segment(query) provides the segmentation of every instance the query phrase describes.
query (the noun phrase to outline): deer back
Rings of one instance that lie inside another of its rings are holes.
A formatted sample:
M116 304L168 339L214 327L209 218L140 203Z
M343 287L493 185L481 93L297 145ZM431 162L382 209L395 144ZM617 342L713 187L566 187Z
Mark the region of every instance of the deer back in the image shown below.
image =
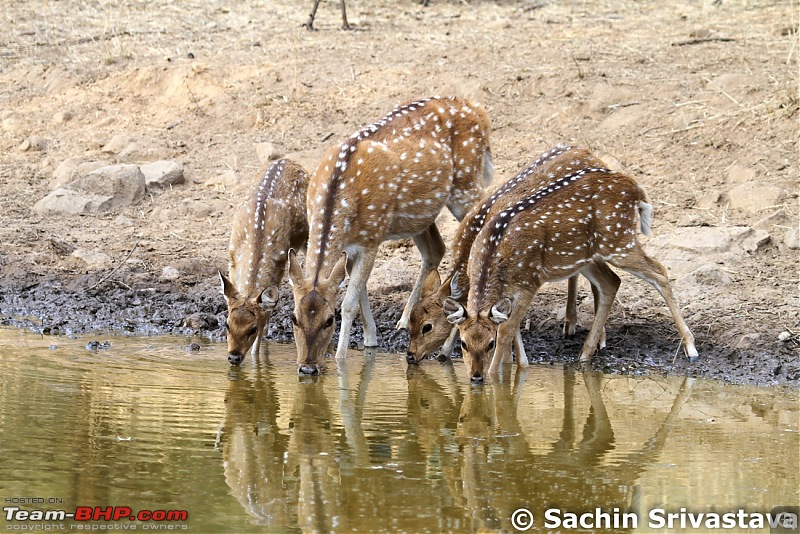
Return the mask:
M581 155L581 151L565 145L559 145L542 154L514 177L498 186L484 197L483 201L475 205L457 227L452 243L453 262L451 272L442 284L436 271L427 274L420 301L412 309L409 327L410 335L409 353L418 361L441 347L451 333L453 326L448 322L443 306L446 298L453 298L465 304L469 289L468 261L474 240L487 220L528 194L549 184L553 180L543 168L569 166L576 157Z
M454 97L442 98L436 97L396 107L389 115L357 132L344 142L328 150L311 178L307 203L310 220L310 231L306 272L316 278L338 261L341 252L376 248L382 241L417 235L431 225L442 208L446 205L460 220L480 196L484 186L491 180L491 158L488 139L490 127L488 118L483 108L466 100Z

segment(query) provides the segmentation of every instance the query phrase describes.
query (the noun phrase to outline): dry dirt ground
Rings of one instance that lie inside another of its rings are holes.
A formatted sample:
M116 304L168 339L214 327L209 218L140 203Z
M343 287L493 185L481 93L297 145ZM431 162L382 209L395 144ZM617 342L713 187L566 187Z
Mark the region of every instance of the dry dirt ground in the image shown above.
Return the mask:
M322 2L314 33L302 29L312 0L54 1L5 2L0 20L0 303L6 322L60 335L107 328L136 332L186 332L220 338L225 313L214 272L225 267L230 217L261 166L256 146L265 142L312 170L324 149L408 100L437 94L466 96L486 105L493 122L492 142L497 180L507 180L545 149L561 142L589 147L607 163L638 178L656 206L654 232L646 247L670 268L674 289L703 358L690 366L679 353L679 339L658 292L626 274L608 324L609 346L593 360L598 369L625 373L684 372L736 382L797 385L800 378L798 268L798 2L794 0L591 1L433 0L427 9L413 0L349 0L349 16L355 31L342 31L337 1ZM53 189L54 171L67 159L142 164L170 158L183 164L187 181L164 192L152 191L137 205L101 215L38 215L31 206ZM408 334L393 331L420 261L410 241L385 244L369 286L383 350L404 350ZM586 328L572 340L560 339L565 283L547 286L535 301L524 337L533 362L575 362ZM290 340L291 291L281 288L283 306L269 330L273 339ZM580 319L584 328L591 321L591 294L582 287ZM455 226L449 214L441 217L446 240Z

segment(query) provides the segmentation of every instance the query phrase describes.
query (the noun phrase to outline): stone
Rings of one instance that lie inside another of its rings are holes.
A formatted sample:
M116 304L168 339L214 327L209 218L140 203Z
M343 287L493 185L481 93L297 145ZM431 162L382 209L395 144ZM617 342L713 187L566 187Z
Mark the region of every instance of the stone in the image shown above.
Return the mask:
M204 186L218 189L236 189L244 185L246 185L244 180L232 169L229 169L220 175L211 178L205 181Z
M117 134L102 147L101 151L108 153L117 154L123 151L127 146L136 141L136 139L132 137L125 135L121 134Z
M32 151L42 151L46 150L48 144L47 140L40 136L34 135L24 140L20 146L19 145L19 150L23 152Z
M268 142L254 143L256 155L258 160L261 164L265 164L282 157L282 152L278 149L274 143Z
M770 243L771 239L770 234L764 230L754 230L745 237L740 243L742 249L750 253L756 252L756 251L761 249Z
M54 114L53 118L53 122L57 124L62 124L68 122L74 118L74 114L71 111L65 110L64 111L60 111Z
M180 277L180 272L175 268L171 266L164 267L158 281L166 281L170 282L175 281Z
M755 212L780 205L786 197L786 191L780 187L768 183L752 182L746 182L730 190L728 194L731 207L740 209L750 212Z
M711 286L724 286L733 282L733 281L729 274L723 270L720 266L713 264L704 264L689 274L686 278L693 284Z
M700 209L709 209L717 207L723 200L723 193L718 190L711 190L703 193L696 198L696 202L695 206Z
M148 190L158 190L167 189L174 185L181 184L185 182L183 167L182 163L172 160L163 160L141 166L141 170L145 178L145 183Z
M783 239L783 243L786 248L792 250L796 250L800 249L800 230L796 227L794 227L789 229Z
M96 268L106 268L111 266L113 262L112 258L103 252L88 250L89 249L78 248L72 252L72 256L85 262L89 267Z
M736 244L741 242L754 232L751 227L681 227L668 234L658 236L650 241L653 246L659 248L670 248L684 251L694 254L703 255L727 252Z
M144 176L136 165L112 165L100 168L63 186L56 189L34 205L34 210L41 215L52 213L76 214L85 213L101 213L118 209L137 203L144 197L145 191Z
M51 181L51 186L57 188L75 180L103 167L111 165L111 162L106 160L90 161L84 162L79 158L70 158L60 163L53 173Z
M756 179L756 174L755 170L735 164L727 168L727 174L728 182L739 184L747 182L752 182Z

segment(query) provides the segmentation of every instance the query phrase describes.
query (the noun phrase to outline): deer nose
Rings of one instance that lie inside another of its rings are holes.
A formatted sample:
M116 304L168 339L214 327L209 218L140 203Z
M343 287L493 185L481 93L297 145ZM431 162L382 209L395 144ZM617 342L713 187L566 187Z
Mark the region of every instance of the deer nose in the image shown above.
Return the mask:
M313 365L305 364L300 365L298 370L299 374L304 375L310 376L311 375L315 375L319 374L319 370L317 366Z
M472 384L477 384L475 385L483 384L484 380L483 376L478 373L474 373L476 374L473 374L470 380Z
M228 360L231 365L239 366L242 362L244 357L240 354L239 354L232 353L228 355Z
M407 353L406 359L408 364L415 364L417 363L414 355L415 354L410 351Z

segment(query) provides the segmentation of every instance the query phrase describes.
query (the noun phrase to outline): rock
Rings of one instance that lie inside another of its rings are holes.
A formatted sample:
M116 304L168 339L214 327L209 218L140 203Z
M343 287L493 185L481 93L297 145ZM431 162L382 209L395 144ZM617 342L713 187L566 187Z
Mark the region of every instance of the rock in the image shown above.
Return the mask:
M742 249L750 253L752 253L762 248L770 243L771 238L768 232L764 230L753 230L753 232L748 235L741 241L740 245Z
M176 161L170 160L164 160L141 166L141 170L145 178L145 183L148 190L156 190L167 189L173 185L182 184L185 180L182 164Z
M136 141L136 139L132 137L125 135L121 134L117 134L102 147L101 151L108 153L117 154L124 150L127 146Z
M176 268L169 266L164 267L160 276L159 281L165 282L163 281L171 282L176 281L180 276L179 272Z
M80 158L70 158L60 163L53 173L51 182L51 186L55 188L64 185L88 174L91 172L111 164L111 162L106 160L92 161L82 162Z
M735 164L727 168L727 174L728 182L739 184L746 182L751 182L755 180L756 176L756 172L752 169Z
M282 153L276 146L276 145L270 142L254 143L256 155L260 163L264 164L282 157Z
M708 82L708 88L712 90L732 94L741 92L742 88L746 88L752 86L753 82L752 75L745 73L728 73L719 76Z
M236 189L246 184L244 180L232 169L229 169L222 174L207 180L204 184L207 187L222 189Z
M34 205L34 210L41 215L52 213L64 213L68 214L87 213L101 213L125 207L140 201L144 197L145 191L144 176L136 165L112 165L100 168L76 180L56 189Z
M779 209L773 214L758 221L754 224L754 228L770 231L775 225L784 226L790 226L791 222L791 218L787 214L784 209Z
M189 343L191 344L187 345L186 350L188 352L198 352L202 349L198 343Z
M204 219L209 217L218 212L214 207L207 203L200 201L190 199L186 199L180 203L179 211L184 214L190 215L197 219Z
M697 197L695 206L700 209L710 209L718 206L723 200L723 192L716 190L711 190L704 193Z
M760 333L750 333L742 336L739 341L734 348L737 349L749 349L756 348L761 337Z
M485 24L486 28L494 30L500 30L507 29L512 27L511 23L508 19L498 18L500 19L491 20Z
M720 266L713 264L705 264L693 271L686 277L692 284L712 286L724 286L733 282L732 278Z
M751 212L758 211L779 205L786 197L786 191L778 186L757 182L746 182L729 191L728 195L731 207L740 209Z
M106 254L101 252L78 248L72 252L71 256L79 259L85 262L90 267L100 269L110 267L113 262L112 258Z
M102 167L67 185L68 188L77 191L82 191L108 197L108 209L111 210L128 206L136 203L145 197L145 178L138 166L129 164L120 164Z
M796 227L794 227L789 229L784 237L783 242L786 248L791 250L795 250L800 249L800 230Z
M753 228L745 227L684 227L675 229L671 234L659 236L651 241L653 246L664 248L672 248L700 255L727 252L737 243L741 242L753 232Z
M44 151L47 147L48 141L42 137L38 136L31 136L23 141L21 145L19 146L19 150L23 152L32 151Z
M791 333L788 331L783 331L778 335L778 340L782 342L785 342L789 340L793 337Z
M57 124L62 124L67 122L71 120L75 115L70 111L66 110L64 111L60 111L54 114L53 118L53 122Z
M207 323L205 315L201 313L195 313L185 317L183 321L183 326L187 328L198 330L203 329L207 327Z

